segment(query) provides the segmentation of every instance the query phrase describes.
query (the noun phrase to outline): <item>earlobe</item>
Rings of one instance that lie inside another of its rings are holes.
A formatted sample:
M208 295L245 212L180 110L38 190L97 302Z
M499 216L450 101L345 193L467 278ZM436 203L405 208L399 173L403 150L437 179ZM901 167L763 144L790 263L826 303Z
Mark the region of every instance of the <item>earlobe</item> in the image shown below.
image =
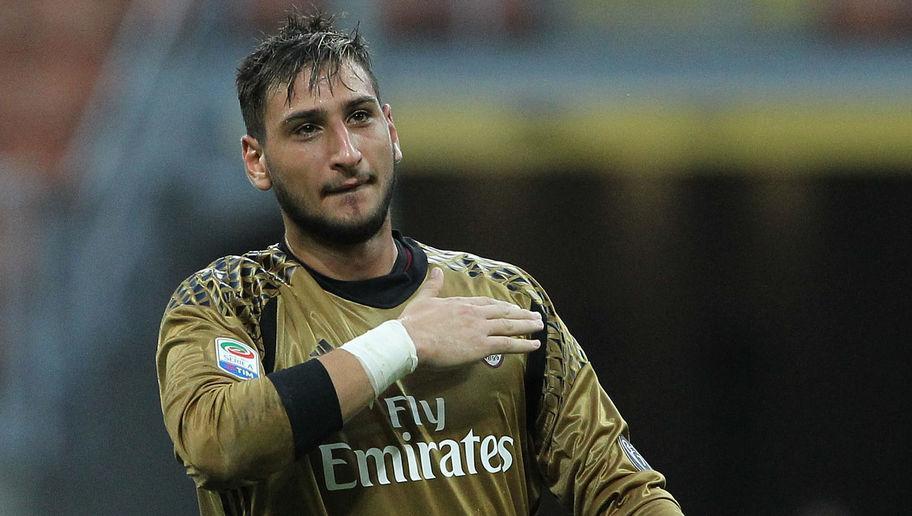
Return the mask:
M256 188L263 191L268 191L271 187L271 180L268 169L266 165L262 147L256 138L249 135L245 135L241 138L242 148L242 158L244 162L246 175L251 184Z

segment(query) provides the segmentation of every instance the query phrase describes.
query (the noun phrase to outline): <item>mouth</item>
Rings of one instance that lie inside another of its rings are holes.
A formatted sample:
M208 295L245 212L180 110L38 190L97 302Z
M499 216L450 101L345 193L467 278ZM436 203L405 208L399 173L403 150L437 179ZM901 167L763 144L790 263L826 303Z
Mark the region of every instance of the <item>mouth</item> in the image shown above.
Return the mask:
M353 192L373 182L373 178L368 176L369 177L355 177L347 179L340 183L324 187L322 192L324 196L337 195L349 193Z

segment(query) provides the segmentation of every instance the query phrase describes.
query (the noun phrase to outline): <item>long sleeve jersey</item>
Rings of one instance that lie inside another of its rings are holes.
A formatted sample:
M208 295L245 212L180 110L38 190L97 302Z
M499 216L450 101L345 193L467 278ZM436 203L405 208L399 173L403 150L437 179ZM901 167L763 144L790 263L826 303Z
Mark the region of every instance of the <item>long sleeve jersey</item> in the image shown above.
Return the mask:
M319 275L297 260L284 245L221 259L186 279L173 294L162 321L157 353L157 369L164 419L177 456L195 483L201 514L378 514L531 514L537 509L542 489L549 489L575 514L680 514L680 507L664 488L665 481L632 446L625 421L599 383L587 357L556 312L546 293L532 277L515 266L460 252L440 251L395 233L399 256L390 275L365 281L343 282ZM423 281L430 266L440 267L446 276L441 296L488 296L541 312L546 326L536 337L544 343L535 353L492 355L471 365L441 371L422 368L394 383L371 404L343 425L331 382L295 383L288 372L319 362L314 359L386 321L397 318Z

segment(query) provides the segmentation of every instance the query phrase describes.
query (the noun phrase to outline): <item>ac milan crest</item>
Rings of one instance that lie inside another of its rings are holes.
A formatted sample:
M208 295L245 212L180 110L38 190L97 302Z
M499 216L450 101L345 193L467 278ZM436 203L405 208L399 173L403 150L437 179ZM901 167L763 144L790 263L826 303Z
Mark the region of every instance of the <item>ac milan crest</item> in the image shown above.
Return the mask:
M483 361L490 366L494 368L498 367L502 364L503 360L503 354L493 354L487 356L483 358Z

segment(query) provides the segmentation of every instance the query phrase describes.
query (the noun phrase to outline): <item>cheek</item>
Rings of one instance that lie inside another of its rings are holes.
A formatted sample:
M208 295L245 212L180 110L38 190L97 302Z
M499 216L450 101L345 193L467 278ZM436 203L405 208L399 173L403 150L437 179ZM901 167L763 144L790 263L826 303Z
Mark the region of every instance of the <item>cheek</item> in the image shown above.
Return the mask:
M382 165L387 166L392 163L397 159L397 150L385 136L377 138L371 140L369 146L362 147L362 153L369 155L373 165L378 166ZM366 153L364 149L369 149Z
M319 176L312 165L314 161L313 157L303 154L295 155L282 156L282 159L275 159L271 168L273 175L279 177L279 181L287 187L291 187L296 190L316 188L319 188Z

